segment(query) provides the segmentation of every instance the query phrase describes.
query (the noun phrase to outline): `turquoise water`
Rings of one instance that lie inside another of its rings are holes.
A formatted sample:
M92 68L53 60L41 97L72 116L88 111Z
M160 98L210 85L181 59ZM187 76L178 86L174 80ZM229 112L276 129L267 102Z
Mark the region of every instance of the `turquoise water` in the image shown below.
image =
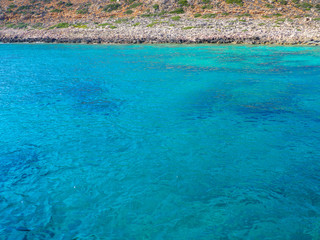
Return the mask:
M169 45L147 46L114 46L1 44L0 52L0 239L26 240L41 239L179 239L206 239L221 240L258 239L301 240L320 239L320 47L218 46L183 46Z

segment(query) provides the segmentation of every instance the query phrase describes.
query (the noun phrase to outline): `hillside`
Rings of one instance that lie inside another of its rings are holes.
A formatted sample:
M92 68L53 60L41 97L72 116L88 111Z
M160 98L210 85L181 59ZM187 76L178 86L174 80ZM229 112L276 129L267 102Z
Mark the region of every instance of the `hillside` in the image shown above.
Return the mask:
M4 23L10 22L21 23L36 23L40 24L44 23L73 22L101 22L105 19L112 18L152 17L172 16L177 15L189 18L225 18L236 17L269 18L282 16L292 18L310 17L315 18L319 17L320 9L320 3L314 2L301 2L298 0L161 0L88 0L0 0L0 21Z
M299 2L299 0L168 0L149 0L145 1L135 0L58 0L1 0L0 27L0 42L25 42L90 43L211 43L266 44L297 44L320 45L320 4L316 3Z

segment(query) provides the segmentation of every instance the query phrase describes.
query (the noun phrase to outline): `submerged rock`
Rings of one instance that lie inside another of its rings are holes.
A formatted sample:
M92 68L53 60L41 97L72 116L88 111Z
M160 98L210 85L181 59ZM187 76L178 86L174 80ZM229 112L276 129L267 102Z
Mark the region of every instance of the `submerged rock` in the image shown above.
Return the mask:
M32 231L26 227L20 226L22 227L17 227L16 230L19 231Z

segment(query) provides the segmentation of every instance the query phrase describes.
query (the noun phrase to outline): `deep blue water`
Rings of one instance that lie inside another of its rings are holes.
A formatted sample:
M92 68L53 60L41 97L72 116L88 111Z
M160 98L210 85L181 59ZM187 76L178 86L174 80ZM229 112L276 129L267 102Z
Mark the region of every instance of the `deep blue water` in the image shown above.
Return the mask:
M179 46L175 45L139 46L113 46L1 44L0 52L0 239L20 240L57 239L82 239L140 240L154 239L269 240L320 240L320 47L215 46Z

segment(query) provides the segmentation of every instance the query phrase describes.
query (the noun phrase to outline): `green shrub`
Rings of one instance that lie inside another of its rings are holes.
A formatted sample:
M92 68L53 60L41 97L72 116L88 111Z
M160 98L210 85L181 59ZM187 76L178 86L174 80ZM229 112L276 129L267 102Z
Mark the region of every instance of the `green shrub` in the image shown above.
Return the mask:
M71 2L68 2L64 4L66 5L64 6L69 7L73 5Z
M176 14L183 14L184 12L183 8L178 8L174 10L169 13Z
M207 4L211 2L211 0L202 0L202 3Z
M108 23L101 23L103 24L98 24L98 26L103 27L110 26L112 24Z
M173 21L178 21L182 18L179 16L175 16L171 18Z
M310 10L313 6L313 5L309 3L304 2L300 4L297 5L304 10Z
M149 14L145 14L139 15L142 17L151 17L156 15L154 14L153 14L147 13Z
M32 7L29 5L23 5L25 6L21 6L16 10L19 11L24 10L28 10Z
M66 22L62 23L59 23L50 27L49 29L60 28L67 28L71 25L68 23L64 23Z
M162 16L168 13L167 11L162 11L156 14L154 15L158 16Z
M141 24L138 22L134 24L132 25L134 26L139 26Z
M89 13L89 9L87 8L81 8L83 9L78 9L76 12L76 13L81 14L85 14Z
M103 9L103 11L107 12L111 12L120 8L121 5L118 3L113 3L115 4L110 4L105 6Z
M55 13L59 13L63 11L62 9L54 9L49 12Z
M202 9L212 9L214 7L211 5L206 5L202 6Z
M71 25L75 28L80 28L85 29L89 27L85 24L78 23L76 24Z
M205 19L208 18L214 18L218 15L217 14L209 13L207 14L205 14L201 17Z
M231 4L236 4L240 6L243 6L243 1L241 0L226 0L226 3Z
M197 14L194 14L195 19L196 18L201 17L201 14L199 13L195 13Z
M116 26L112 25L108 28L113 29L118 28Z
M279 25L280 24L281 24L286 20L284 19L278 19L274 22Z
M187 0L179 0L178 3L180 6L189 6L189 4Z
M195 28L196 27L190 26L188 27L181 28L184 30L187 30Z
M89 12L89 5L90 7L91 3L86 3L81 5L80 5L76 12L79 14L88 14Z
M16 6L18 5L13 4L11 4L7 7L11 9L18 7Z
M13 26L13 28L18 29L20 29L27 28L28 24L26 23L17 23L17 24Z
M55 24L56 28L66 28L70 26L70 24L68 23L60 23L56 25Z
M15 13L25 14L31 11L28 11L33 7L30 5L23 5L25 6L20 6L16 11ZM10 8L9 10L11 10Z
M159 10L159 4L154 4L153 7L155 10Z
M4 26L7 28L14 28L15 26L15 24L13 23L6 23Z
M125 14L129 14L128 15L133 13L133 10L129 10L131 9L127 10L126 9Z
M278 0L278 2L282 5L287 5L288 2L285 0Z
M152 27L159 23L160 22L156 21L154 22L153 22L147 25L147 27Z
M128 22L128 20L129 19L125 18L120 19L122 18L118 19L114 22L118 24Z
M136 2L138 3L134 3L128 7L128 9L132 9L142 5L142 3L140 3Z
M7 7L6 12L7 13L12 13L14 8L15 8L18 6L14 4L11 4Z
M238 17L251 17L251 14L247 13L242 14L238 15Z
M271 4L266 4L265 6L268 8L273 8L275 7Z

